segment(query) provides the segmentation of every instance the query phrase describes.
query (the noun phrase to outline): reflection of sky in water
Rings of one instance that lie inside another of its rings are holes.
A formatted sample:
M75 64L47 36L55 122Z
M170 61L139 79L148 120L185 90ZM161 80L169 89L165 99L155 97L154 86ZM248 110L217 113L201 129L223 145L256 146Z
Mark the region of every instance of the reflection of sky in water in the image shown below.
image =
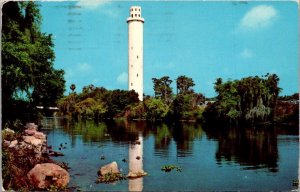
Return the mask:
M152 126L141 124L134 125L121 123L113 124L101 124L96 126L91 122L84 124L77 124L58 129L48 130L48 145L52 145L57 152L62 142L66 149L61 149L65 156L54 159L69 163L71 178L70 186L80 186L80 190L112 190L116 191L123 190L129 190L130 185L137 183L142 186L144 191L151 190L252 190L287 190L292 189L292 181L297 179L299 148L298 135L294 133L285 133L281 134L277 131L266 131L252 132L245 134L235 130L227 132L213 132L206 130L202 130L201 126L169 127L165 125ZM142 179L133 181L126 180L112 184L96 184L97 172L102 165L115 161L124 174L128 174L129 168L129 143L135 139L139 133L143 135L143 169L149 174ZM173 171L169 173L161 171L161 167L168 164L174 164L182 167L182 172ZM102 155L106 156L104 160L99 159ZM128 162L123 162L124 157Z

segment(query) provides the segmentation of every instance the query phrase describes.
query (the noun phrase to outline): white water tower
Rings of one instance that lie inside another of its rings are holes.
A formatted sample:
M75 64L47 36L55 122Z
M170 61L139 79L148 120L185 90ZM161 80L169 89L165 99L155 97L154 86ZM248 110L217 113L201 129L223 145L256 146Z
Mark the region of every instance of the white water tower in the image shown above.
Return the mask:
M134 90L138 93L139 97L139 100L142 101L143 99L143 28L144 20L141 15L142 11L140 6L131 6L130 9L130 14L128 18L127 17L128 29L128 90Z

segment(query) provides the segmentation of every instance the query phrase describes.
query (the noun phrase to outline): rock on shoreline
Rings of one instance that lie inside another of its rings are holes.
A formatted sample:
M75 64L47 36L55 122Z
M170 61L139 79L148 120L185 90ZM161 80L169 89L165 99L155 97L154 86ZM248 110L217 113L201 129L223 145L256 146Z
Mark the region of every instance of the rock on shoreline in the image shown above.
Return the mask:
M70 177L68 172L59 166L55 164L51 163L45 163L41 164L37 164L33 169L31 169L27 175L30 181L36 188L43 189L50 187L52 185L54 185L59 188L63 188L66 187L69 182Z
M62 188L66 187L69 182L70 177L68 172L64 169L57 165L52 163L51 159L47 160L49 154L47 152L47 138L45 134L37 130L38 126L33 123L27 123L24 131L21 136L15 135L14 131L10 129L6 129L2 131L2 135L6 135L7 140L3 139L3 147L6 147L11 153L20 152L25 156L30 155L30 157L34 159L34 167L30 170L31 166L27 169L19 165L19 169L24 169L25 173L24 177L28 179L28 181L31 185L37 189L46 189L53 185L58 188ZM21 163L16 160L16 164ZM29 153L30 150L33 153ZM26 176L27 170L28 172Z

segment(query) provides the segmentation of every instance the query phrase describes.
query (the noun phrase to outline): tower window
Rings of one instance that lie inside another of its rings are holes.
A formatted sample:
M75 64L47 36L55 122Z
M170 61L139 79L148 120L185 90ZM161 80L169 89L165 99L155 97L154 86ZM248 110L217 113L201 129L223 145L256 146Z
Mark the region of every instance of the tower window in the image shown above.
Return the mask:
M130 10L133 11L133 9Z
M140 9L139 10L140 12Z
M140 14L137 15L140 17Z
M135 14L135 17L137 17L137 14Z
M130 66L133 67L133 65Z
M131 86L133 86L133 83L131 83Z
M131 50L133 50L133 47L131 45Z
M137 58L138 60L138 55Z
M135 10L136 11L137 11L136 7Z
M131 14L131 17L133 17L133 14Z
M138 73L137 76L138 78Z

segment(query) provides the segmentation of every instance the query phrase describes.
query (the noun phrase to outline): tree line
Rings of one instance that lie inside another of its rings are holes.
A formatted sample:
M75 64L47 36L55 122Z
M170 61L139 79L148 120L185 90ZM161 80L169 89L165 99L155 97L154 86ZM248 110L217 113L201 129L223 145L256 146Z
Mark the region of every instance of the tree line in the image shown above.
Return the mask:
M75 91L76 87L73 83L70 87L72 92L67 96L61 99L58 103L62 115L72 116L78 118L92 118L96 119L105 118L125 117L129 119L167 120L175 117L181 119L196 119L197 115L202 114L204 107L200 108L200 104L205 100L204 95L195 93L193 89L194 83L192 79L185 76L181 76L177 78L177 94L174 96L171 85L172 81L168 76L166 76L159 78L153 78L153 87L155 95L154 97L148 96L144 96L143 102L139 102L138 95L134 90L129 91L121 90L108 90L102 87L95 87L94 85L90 85L83 87L82 92L77 94Z
M85 86L79 95L74 91L76 87L74 84L70 86L72 93L65 97L59 101L59 107L62 114L78 118L89 118L100 119L122 117L129 119L138 119L170 121L174 122L179 120L198 121L209 123L211 122L235 124L241 123L252 124L266 122L273 122L275 118L280 120L281 112L276 111L277 104L279 100L278 96L281 90L278 86L279 82L279 77L275 74L267 74L263 76L246 77L239 80L232 80L224 81L220 78L216 79L214 86L217 96L214 98L207 99L202 93L196 93L193 88L195 84L192 78L182 75L176 79L176 94L173 93L172 85L173 81L169 76L164 76L160 78L152 78L154 94L154 96L144 96L144 100L141 103L138 98L138 94L134 91L116 90L107 90L102 87L94 87L93 85ZM294 117L296 113L293 106L293 111L290 112ZM296 98L295 93L292 98ZM291 98L286 96L285 98Z

